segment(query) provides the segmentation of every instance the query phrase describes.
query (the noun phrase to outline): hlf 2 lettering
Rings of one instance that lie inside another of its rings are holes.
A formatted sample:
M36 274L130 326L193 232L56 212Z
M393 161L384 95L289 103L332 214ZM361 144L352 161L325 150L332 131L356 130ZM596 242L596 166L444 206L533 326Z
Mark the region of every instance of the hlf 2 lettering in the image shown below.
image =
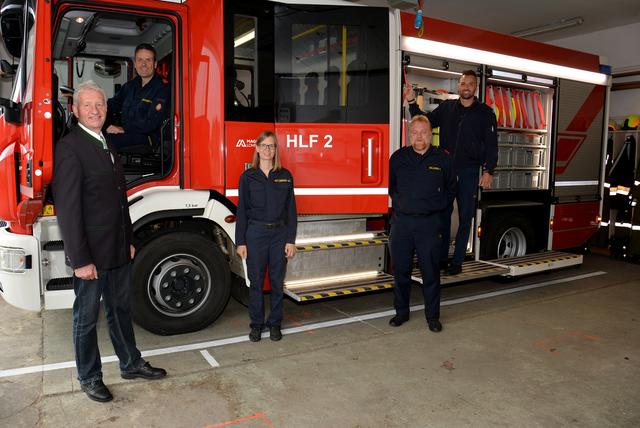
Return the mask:
M286 134L286 148L313 148L314 146L318 146L318 144L323 144L323 148L328 149L333 148L332 142L333 140L333 136L329 134L322 136L315 134L309 134L306 138L301 134L294 134L296 135Z

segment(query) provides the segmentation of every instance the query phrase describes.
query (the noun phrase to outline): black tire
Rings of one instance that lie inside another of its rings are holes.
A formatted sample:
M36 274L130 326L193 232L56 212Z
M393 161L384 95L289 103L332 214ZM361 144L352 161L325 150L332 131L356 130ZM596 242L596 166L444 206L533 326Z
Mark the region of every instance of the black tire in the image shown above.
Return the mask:
M142 327L156 334L165 335L181 334L201 330L214 322L221 314L227 305L230 294L230 275L228 263L214 242L198 234L187 232L175 232L162 235L148 242L136 255L133 266L131 311L135 322Z
M501 213L495 213L495 217L489 214L487 224L482 227L483 235L481 241L481 259L488 260L521 256L533 251L534 247L534 238L533 229L530 223L523 215L513 212L505 212Z

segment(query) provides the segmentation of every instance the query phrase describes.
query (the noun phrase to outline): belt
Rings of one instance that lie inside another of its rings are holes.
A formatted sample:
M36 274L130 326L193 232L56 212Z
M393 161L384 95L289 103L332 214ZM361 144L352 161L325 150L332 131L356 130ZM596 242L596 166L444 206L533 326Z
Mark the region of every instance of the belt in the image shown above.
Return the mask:
M267 229L275 229L281 227L285 225L283 221L270 223L266 222L262 222L254 220L249 220L248 224L252 225L253 224L261 226Z
M438 213L441 211L433 211L426 213L408 213L398 212L396 211L398 215L412 217L428 217Z

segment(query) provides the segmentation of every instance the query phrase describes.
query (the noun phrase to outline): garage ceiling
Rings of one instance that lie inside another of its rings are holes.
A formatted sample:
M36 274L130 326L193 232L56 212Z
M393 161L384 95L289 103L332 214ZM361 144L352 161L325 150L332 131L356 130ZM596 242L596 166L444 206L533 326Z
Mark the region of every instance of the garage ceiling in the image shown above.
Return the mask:
M528 2L508 0L423 0L423 9L426 16L508 34L525 29L556 23L562 20L577 17L583 18L584 24L570 28L561 29L527 38L532 40L545 41L553 40L577 35L633 23L640 22L640 0L533 0ZM358 0L353 2L377 6L388 6L387 0ZM404 10L415 10L410 7ZM640 34L636 37L640 39Z

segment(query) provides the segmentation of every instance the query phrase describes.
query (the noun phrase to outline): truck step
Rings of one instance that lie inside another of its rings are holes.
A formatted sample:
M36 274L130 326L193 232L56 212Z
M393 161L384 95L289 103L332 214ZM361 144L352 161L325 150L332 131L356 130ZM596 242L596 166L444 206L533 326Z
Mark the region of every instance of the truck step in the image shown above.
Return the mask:
M44 244L43 249L43 250L48 251L60 251L64 250L64 245L62 240L58 240L54 241L50 241Z
M54 278L49 280L46 285L46 290L49 291L72 290L73 288L72 277L64 277L62 278Z
M494 276L498 276L515 277L545 271L553 270L582 264L584 256L575 254L553 251L544 252L517 257L497 259L486 261L468 261L463 263L461 273L457 275L447 275L441 272L441 284L443 285ZM420 270L416 268L412 273L412 280L422 283Z
M492 262L478 261L468 261L463 263L461 273L454 275L447 275L442 271L440 279L442 285L472 280L504 274L508 272L509 268ZM417 268L412 271L412 279L422 284L422 278L420 270Z
M284 293L293 299L299 302L305 302L349 295L368 293L393 288L393 276L379 271L376 275L363 279L359 279L348 281L327 283L320 281L317 283L310 282L303 285L289 286L285 284Z
M310 244L302 244L296 246L298 252L303 252L334 249L378 245L385 245L388 241L388 236L384 234L378 234L371 239L355 240L336 241L328 242L321 242Z
M508 268L509 272L501 275L506 276L519 276L544 271L552 270L583 264L583 255L553 251L544 252L506 259L499 259L493 260L490 262L499 264Z

